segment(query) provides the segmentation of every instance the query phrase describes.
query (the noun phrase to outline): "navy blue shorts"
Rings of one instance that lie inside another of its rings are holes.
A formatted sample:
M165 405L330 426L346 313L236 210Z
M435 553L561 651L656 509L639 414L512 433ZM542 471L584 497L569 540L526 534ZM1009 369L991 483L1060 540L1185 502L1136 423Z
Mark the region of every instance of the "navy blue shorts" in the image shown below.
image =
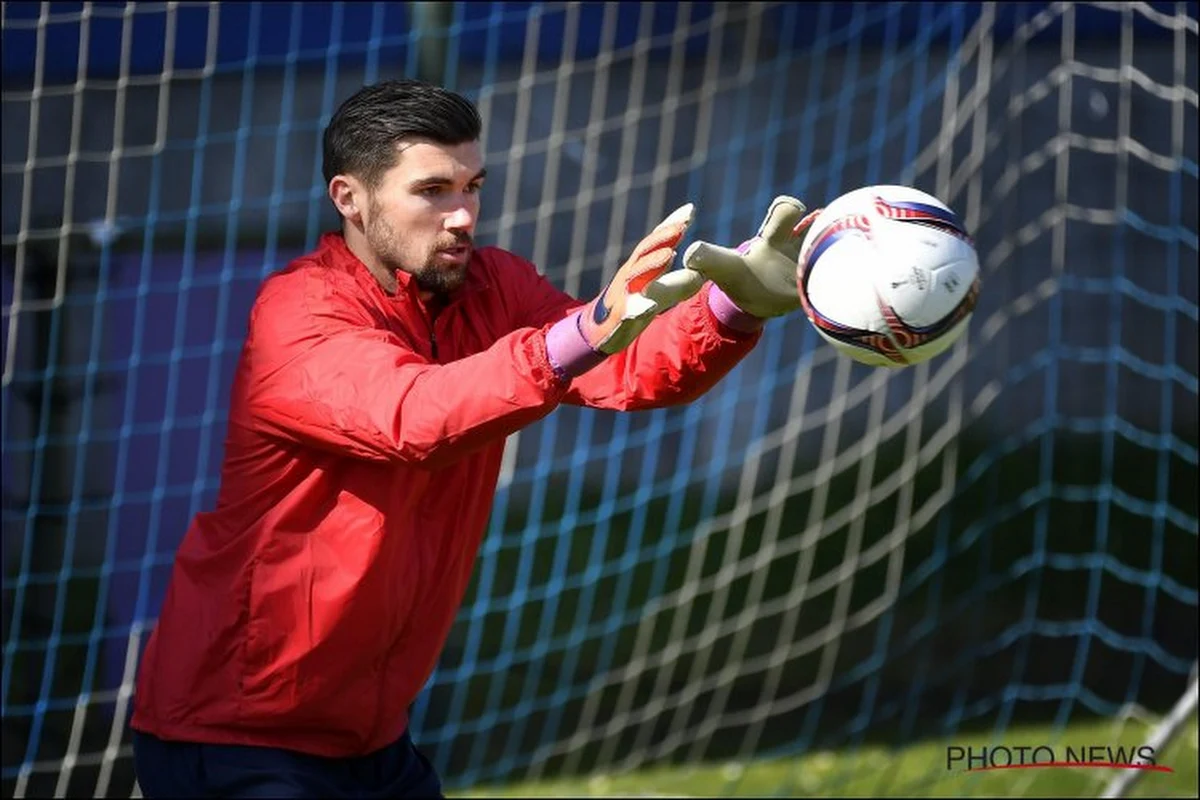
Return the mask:
M276 748L167 741L133 730L135 769L141 792L147 798L190 798L213 797L246 798L373 798L442 797L440 780L430 762L417 750L407 732L393 744L363 757L327 758Z

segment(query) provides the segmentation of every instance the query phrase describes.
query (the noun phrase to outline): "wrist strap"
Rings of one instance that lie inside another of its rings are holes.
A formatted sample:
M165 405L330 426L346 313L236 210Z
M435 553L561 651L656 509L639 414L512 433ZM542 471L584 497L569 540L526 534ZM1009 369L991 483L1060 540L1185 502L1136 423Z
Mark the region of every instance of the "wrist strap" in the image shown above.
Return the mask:
M714 282L710 287L708 295L708 306L714 315L721 323L734 330L745 333L751 333L763 327L765 320L742 310Z
M592 348L580 329L580 319L585 310L574 313L551 326L546 335L546 348L548 359L556 374L561 380L568 380L584 373L596 366L606 358L607 354Z

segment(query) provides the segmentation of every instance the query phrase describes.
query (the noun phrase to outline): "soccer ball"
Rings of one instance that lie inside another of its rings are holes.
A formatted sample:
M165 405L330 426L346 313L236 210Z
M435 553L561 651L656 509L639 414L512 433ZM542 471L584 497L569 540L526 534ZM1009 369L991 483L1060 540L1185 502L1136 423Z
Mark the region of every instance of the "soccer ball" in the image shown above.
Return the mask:
M819 334L841 353L861 363L875 366L898 367L921 363L945 351L965 332L976 304L980 286L980 267L973 241L955 213L937 198L908 186L874 185L844 193L823 209L807 233L798 258L797 285L803 309Z

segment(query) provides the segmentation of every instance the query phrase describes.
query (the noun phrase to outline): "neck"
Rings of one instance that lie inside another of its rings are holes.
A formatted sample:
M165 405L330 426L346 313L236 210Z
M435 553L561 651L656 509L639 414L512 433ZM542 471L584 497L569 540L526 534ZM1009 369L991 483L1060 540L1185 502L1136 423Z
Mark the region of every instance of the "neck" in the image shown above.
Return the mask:
M343 230L343 236L349 250L366 266L368 270L380 285L384 292L390 295L395 295L398 290L398 282L395 274L380 263L370 247L362 230L352 225L344 225Z
M381 264L368 244L362 231L356 227L348 225L343 228L343 235L348 248L367 268L386 294L393 296L397 294L399 288L396 274ZM421 303L428 308L437 309L444 304L445 298L431 291L417 287L417 295Z

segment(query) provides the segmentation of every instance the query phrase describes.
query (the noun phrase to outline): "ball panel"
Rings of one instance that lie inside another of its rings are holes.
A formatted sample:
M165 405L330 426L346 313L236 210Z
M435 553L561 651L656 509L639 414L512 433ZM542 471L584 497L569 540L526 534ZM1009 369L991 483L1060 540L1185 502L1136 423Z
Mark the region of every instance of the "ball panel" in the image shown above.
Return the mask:
M909 324L880 298L879 302L881 316L894 338L901 347L908 348L922 344L944 334L960 320L973 312L977 300L979 283L976 279L967 293L953 309L930 326L916 327Z
M817 326L817 330L823 339L844 355L856 361L873 366L896 367L904 366L908 363L903 353L895 347L886 334L862 331L840 334Z
M907 324L915 328L923 328L935 325L953 311L969 291L978 269L974 254L961 243L942 235L943 241L926 246L923 241L914 245L914 239L902 240L881 249L888 256L880 261L875 287L877 292Z
M965 316L939 336L915 347L905 349L903 353L908 364L913 365L926 361L948 350L965 332L969 325L970 319L969 315Z
M843 288L848 284L868 287L873 283L872 270L879 256L872 242L854 230L844 230L831 236L829 244L818 256L813 268L808 271L803 282L803 289L807 294L810 310L830 326L880 332L883 322L876 305L863 303L858 292L848 292Z

